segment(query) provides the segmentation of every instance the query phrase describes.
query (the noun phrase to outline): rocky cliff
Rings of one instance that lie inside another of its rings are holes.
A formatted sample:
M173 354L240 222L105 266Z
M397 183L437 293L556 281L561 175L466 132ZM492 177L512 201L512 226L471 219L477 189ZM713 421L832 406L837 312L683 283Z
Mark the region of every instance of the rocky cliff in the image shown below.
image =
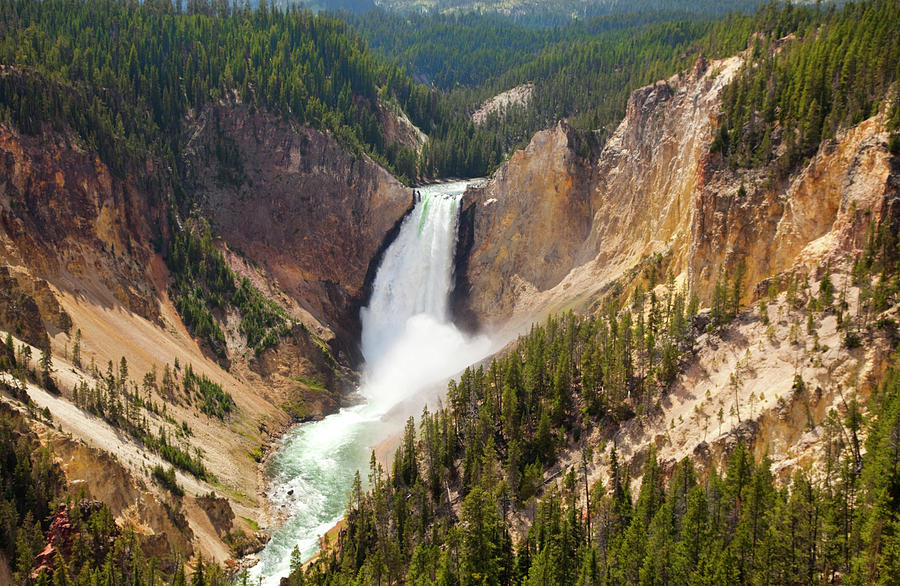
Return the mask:
M229 246L263 269L275 286L344 342L343 349L350 352L359 333L358 311L367 295L367 288L389 237L412 205L412 193L367 156L347 154L332 137L273 115L259 112L251 113L243 106L207 109L192 123L186 158L188 182L207 217Z
M560 124L536 135L527 149L516 153L485 183L464 194L458 255L455 311L472 329L517 331L546 314L572 308L594 313L609 298L622 308L635 288L653 289L657 299L666 299L673 286L697 295L702 308L709 306L717 278L743 264L742 310L725 327L708 327L710 313L700 312L674 379L621 425L605 421L588 429L588 436L568 446L548 477L584 466L582 445L603 446L603 453L586 475L610 488L613 449L628 470L635 491L651 446L666 475L672 475L678 461L689 456L697 471L721 470L739 442L749 447L758 461L768 456L777 481L785 486L799 469L818 477L834 457L833 439L855 401L864 406L895 360L897 308L887 303L873 314L871 298L872 276L859 278L852 267L878 226L895 232L900 224L900 157L890 154L884 116L879 114L839 133L784 180L772 168L730 169L711 148L717 127L722 91L742 63L740 56L710 64L701 59L691 71L634 91L629 100L625 118L600 151L590 148L591 137ZM836 302L833 309L816 313L826 266ZM861 315L869 325L853 336Z
M269 445L292 421L330 413L346 402L358 330L358 314L381 254L412 204L412 193L366 156L348 154L333 137L278 117L231 104L211 108L186 121L188 147L177 171L151 156L116 173L70 133L50 131L35 137L0 124L0 336L11 333L17 350L30 343L31 370L45 345L52 349L51 371L61 395L44 392L34 377L22 387L32 403L50 415L67 438L49 432L43 439L53 446L70 482L109 504L118 521L145 535L144 545L161 556L197 554L221 562L256 549L264 538L251 520L264 518L266 502L261 493L263 479L257 465ZM164 258L173 226L192 213L208 218L228 267L286 312L292 322L276 346L255 354L243 345L238 314L222 309L215 317L228 333L226 361L219 361L187 330L169 295L170 276ZM142 397L137 408L155 435L161 429L202 462L208 474L199 476L178 468L174 476L186 495L175 499L150 473L153 466L172 466L111 413L83 408L85 389L105 388L106 375L128 364L123 388ZM208 380L234 401L230 414L209 415L190 386L188 372ZM110 486L96 470L113 467L121 482ZM24 409L17 399L4 396L0 400ZM211 491L228 499L207 497Z
M575 145L579 140L571 130L560 123L554 129L538 133L525 150L516 152L507 163L498 170L486 185L470 189L464 196L461 213L457 261L456 310L463 322L471 327L481 321L491 322L509 317L530 290L545 291L559 283L577 262L580 251L591 230L591 207L589 183L584 179L591 174L589 162L577 153Z
M707 302L719 271L732 271L742 260L746 266L749 298L754 284L797 265L814 267L827 257L848 257L859 247L870 220L897 213L897 162L888 151L883 119L877 116L843 133L825 145L802 170L783 181L773 180L770 170L737 171L723 167L710 148L716 127L721 93L741 64L742 55L709 64L702 57L691 71L634 91L629 100L624 120L597 156L573 140L573 132L563 124L538 134L526 150L517 153L482 187L470 190L464 197L455 309L469 324L491 329L578 303L584 305L611 290L621 291L652 260Z
M124 177L116 177L99 158L66 134L49 132L39 137L23 135L5 126L0 126L0 220L0 256L11 274L19 274L24 294L34 295L33 279L47 279L81 295L91 296L95 302L111 306L121 306L152 321L159 316L155 300L157 292L150 270L153 240L161 237L165 229L165 199L169 191L158 164L148 157L143 167ZM43 289L43 319L52 324L52 295Z

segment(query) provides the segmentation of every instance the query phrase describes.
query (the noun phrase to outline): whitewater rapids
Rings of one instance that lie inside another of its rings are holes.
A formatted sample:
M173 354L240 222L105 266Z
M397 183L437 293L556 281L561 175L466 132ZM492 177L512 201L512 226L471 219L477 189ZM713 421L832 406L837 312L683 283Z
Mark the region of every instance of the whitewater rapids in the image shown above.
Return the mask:
M250 570L251 583L275 586L289 573L291 553L297 546L304 562L318 551L319 538L343 517L348 494L357 470L365 483L372 448L398 432L407 414L421 408L423 396L466 367L490 354L496 347L487 337L466 337L450 320L449 297L452 287L460 198L467 185L466 181L422 187L414 210L405 219L395 241L388 247L375 279L369 305L361 311L362 332L361 341L365 363L360 391L366 402L343 410L318 422L297 426L281 440L281 447L269 462L272 484L269 494L273 504L289 516L260 554L260 562Z

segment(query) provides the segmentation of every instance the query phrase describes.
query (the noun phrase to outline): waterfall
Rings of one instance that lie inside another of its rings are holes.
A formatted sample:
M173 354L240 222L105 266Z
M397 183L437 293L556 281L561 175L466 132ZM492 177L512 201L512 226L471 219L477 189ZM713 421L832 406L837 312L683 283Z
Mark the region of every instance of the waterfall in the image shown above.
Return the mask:
M406 416L420 412L424 394L438 390L447 379L491 353L494 345L485 337L468 338L450 322L449 295L452 287L459 204L465 181L424 187L413 211L405 219L395 240L388 248L374 280L370 304L361 310L363 355L366 360L360 392L366 403L342 410L316 423L300 425L286 435L269 465L273 483L268 495L277 511L286 518L259 556L260 562L250 570L252 581L274 586L289 572L291 553L296 546L304 562L318 551L318 538L342 518L347 496L357 470L365 483L371 450L400 430Z
M449 187L441 185L441 189L434 188L423 191L415 209L406 219L396 240L391 244L376 275L369 306L361 310L362 332L362 352L368 364L376 363L384 351L388 349L401 333L397 326L406 323L413 315L425 314L439 322L447 322L449 294L452 286L452 273L458 218L457 197Z

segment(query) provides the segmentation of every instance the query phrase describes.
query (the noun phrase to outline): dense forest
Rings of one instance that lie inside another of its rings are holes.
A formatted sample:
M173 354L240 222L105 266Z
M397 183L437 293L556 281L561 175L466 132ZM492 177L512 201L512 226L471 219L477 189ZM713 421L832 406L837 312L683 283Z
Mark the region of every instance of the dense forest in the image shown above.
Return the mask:
M485 367L471 368L448 386L446 408L423 413L417 425L410 419L388 472L372 456L366 492L357 474L337 544L308 567L294 566L290 584L408 583L413 584L739 584L892 583L900 573L900 449L900 363L873 392L864 406L851 399L842 413L832 410L820 424L825 456L821 470L798 472L779 488L766 457L756 461L742 442L730 450L724 470L699 473L688 458L664 472L651 444L645 457L638 492L633 496L628 471L617 458L615 442L603 460L609 478L593 483L587 473L605 447L582 441L591 429L607 430L610 439L620 423L652 414L703 329L714 335L741 313L742 270L720 276L713 309L696 316L696 305L669 287L664 299L638 288L628 299L613 300L593 316L557 315L519 340L514 349ZM900 247L894 223L886 222L872 230L853 271L861 302L852 312L836 293L827 270L816 287L795 275L772 287L761 304L780 300L788 305L792 319L814 325L828 315L837 315L846 348L854 348L878 331L895 331L885 311L900 302ZM806 401L812 391L797 374L789 400ZM546 472L564 452L568 463L556 477L546 478ZM742 319L768 319L762 309ZM523 534L521 518L531 519Z
M553 0L379 0L378 5L386 9L405 14L420 13L455 14L476 12L489 15L502 14L518 23L532 27L544 27L565 25L575 19L584 19L611 14L665 10L676 10L698 14L721 14L734 11L753 11L761 4L759 0ZM316 0L315 4L326 6L332 3L346 3L348 0ZM354 3L359 9L365 6L363 2Z
M524 146L534 133L566 117L572 125L583 130L612 129L622 118L630 91L690 67L701 53L711 57L731 55L745 47L758 19L738 13L716 20L666 12L606 16L551 29L528 29L501 17L455 16L400 16L376 11L360 16L345 15L382 57L395 59L396 71L406 70L407 75L389 77L387 85L413 121L429 136L418 163L421 177L480 176L492 171L513 150ZM479 126L470 117L483 101L503 91L525 83L534 83L533 98L523 107L511 107L507 112L493 115ZM412 79L434 84L436 89L414 83Z
M897 106L896 82L900 77L900 48L895 35L900 28L900 7L897 2L888 0L847 5L842 11L830 10L823 15L810 10L786 6L767 28L767 33L754 36L751 57L722 97L725 116L713 149L721 150L730 165L744 167L761 166L777 159L777 173L783 176L795 168L798 163L816 152L821 141L833 138L838 131L883 111L889 116L889 130L900 129L900 110ZM900 151L900 139L894 134L890 149Z
M40 133L46 124L58 129L68 125L115 170L122 171L148 151L164 157L176 168L181 146L181 128L187 114L217 100L237 100L282 112L314 127L331 130L350 151L368 152L390 167L384 156L388 149L376 113L376 100L389 69L371 55L360 38L349 31L345 22L295 9L288 11L240 8L223 3L157 1L133 3L104 0L3 0L0 4L0 62L5 66L0 74L0 119L14 121L24 133Z
M724 93L723 123L713 146L734 169L771 165L783 177L840 130L882 111L887 118L892 152L900 151L897 81L900 76L900 2L873 0L836 8L768 4L749 15L747 2L675 4L679 12L658 12L660 2L632 3L641 13L617 14L620 2L597 3L598 11L564 24L554 11L528 18L466 14L314 15L298 8L246 7L206 1L0 0L0 120L27 134L69 132L124 177L152 155L167 164L179 198L170 211L173 235L162 249L172 277L169 294L187 326L218 359L226 359L223 315L237 313L247 348L257 354L277 344L291 326L288 316L229 268L208 225L195 216L179 179L185 122L210 103L243 102L330 132L353 154L366 153L407 180L484 175L538 131L565 117L579 130L609 130L621 119L630 90L689 68L700 54L717 58L749 48L751 59ZM409 421L389 471L373 460L366 483L357 476L338 544L308 568L294 567L291 584L392 582L456 584L755 583L888 583L900 573L900 364L872 393L867 405L852 404L821 423L828 457L821 474L798 472L786 486L776 484L767 459L754 460L747 446L737 445L723 470L698 471L687 459L665 474L650 447L636 495L612 445L607 484L588 480L601 448L581 441L593 428L611 429L654 413L703 331L715 335L736 316L766 320L765 303L780 300L810 324L835 314L847 349L864 344L875 329L897 331L888 311L900 300L900 245L895 224L873 227L852 274L860 301L852 314L834 292L827 270L816 288L800 275L774 286L751 317L741 306L743 270L719 275L709 313L669 282L663 295L653 288L666 278L654 273L631 295L615 298L589 316L554 315L485 367L471 368L448 386L446 407ZM120 532L104 504L64 498L64 477L21 413L0 409L0 548L19 581L26 583L53 518L65 513L79 535L71 556L60 558L53 579L62 584L186 584L182 561L162 568L142 554L138 536ZM174 468L210 479L202 457L188 442L192 431L149 399L151 390L225 423L237 408L230 394L188 365L154 371L135 385L124 359L73 390L72 402L128 435L166 461L151 476L175 497L181 495ZM0 345L0 368L10 374L9 394L20 398L25 381L55 390L48 348L36 368L11 341ZM387 142L377 117L379 107L399 107L430 136L420 155ZM484 99L523 83L535 84L530 102L476 124L470 114ZM191 584L223 584L222 570L201 564ZM580 462L551 480L545 473L574 447ZM724 17L688 15L686 9L714 12L737 9ZM799 376L792 391L800 401L809 390ZM534 520L526 529L513 522L526 514ZM580 2L559 2L568 11Z
M339 12L334 15L345 20L366 39L370 48L385 59L406 67L413 77L437 88L447 90L460 86L475 88L494 81L508 71L532 61L551 46L562 43L576 44L595 39L606 33L627 29L632 30L658 22L690 20L709 22L712 18L673 12L632 12L570 22L564 26L545 28L532 28L520 25L501 15L472 13L446 15L438 14L421 14L399 15L380 10L360 14ZM483 88L487 93L495 88Z
M796 122L802 135L785 147L794 163L842 124L858 120L882 102L896 75L896 50L889 41L896 22L897 2L868 2L841 10L765 4L752 16L737 11L723 17L655 11L609 14L552 27L529 28L501 15L399 15L379 10L318 16L296 9L244 8L204 2L127 4L105 0L4 0L0 6L0 64L0 118L12 121L25 133L69 126L120 174L151 151L178 169L183 125L191 113L214 101L234 100L273 110L333 133L351 152L366 152L406 180L485 175L536 132L565 117L577 129L610 131L621 119L631 90L689 68L701 53L711 58L731 55L747 47L751 37L757 62L728 89L726 124L718 145L735 165L760 160L781 137L778 128ZM430 137L420 154L386 141L377 110L399 106ZM529 103L492 116L479 126L470 114L490 96L525 83L535 84ZM796 39L774 57L775 43L791 34Z
M669 12L648 12L609 15L549 28L528 28L501 16L453 15L399 15L377 11L360 15L343 14L382 57L394 59L398 70L405 67L408 76L387 82L412 119L430 136L418 164L422 177L482 175L497 166L511 150L524 146L534 133L565 117L574 128L611 132L623 116L628 95L635 88L689 69L700 54L710 58L725 57L750 47L752 59L725 93L725 122L713 149L722 149L729 164L740 166L763 164L778 155L782 174L792 168L838 130L872 115L890 94L897 76L897 49L892 37L900 11L897 3L889 0L836 7L808 7L767 3L751 16L738 12L716 18ZM490 117L479 126L470 116L487 98L524 83L535 84L529 103ZM435 100L408 78L430 83L440 90ZM899 109L893 108L893 129L900 125ZM798 129L782 139L780 128Z

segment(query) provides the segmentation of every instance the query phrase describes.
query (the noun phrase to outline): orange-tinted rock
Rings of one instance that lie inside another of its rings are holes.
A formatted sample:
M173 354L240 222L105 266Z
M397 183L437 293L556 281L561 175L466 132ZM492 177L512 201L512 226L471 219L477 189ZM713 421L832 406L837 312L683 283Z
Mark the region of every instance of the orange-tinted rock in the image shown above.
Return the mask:
M146 270L153 252L152 239L164 229L164 211L165 183L157 178L163 175L150 161L151 172L114 177L104 163L64 135L51 132L38 136L23 135L7 126L0 126L0 257L5 263L26 268L33 276L42 278L59 287L97 296L105 302L118 304L151 320L158 316L153 287ZM49 303L48 290L38 292Z
M813 269L827 258L846 257L861 246L870 221L897 212L898 181L892 156L887 152L883 118L876 117L842 133L822 149L802 170L783 182L772 181L770 169L735 171L723 167L720 155L709 152L719 115L721 92L741 64L741 56L708 64L702 58L690 72L636 90L629 99L625 117L597 157L572 141L564 126L538 133L525 151L518 152L481 188L470 190L465 197L457 277L456 312L465 320L489 329L594 299L617 281L628 281L647 256L661 254L666 258L666 269L706 302L720 269L731 272L741 260L746 264L746 297L758 282L799 265Z
M74 525L70 515L70 509L65 505L60 505L50 524L46 534L46 544L44 549L39 553L34 562L31 578L36 579L42 572L46 571L53 575L56 556L61 555L66 561L70 557L75 539L81 534ZM103 505L98 501L85 499L76 504L80 518L85 521L94 513L100 510ZM110 543L91 543L95 547L91 550L97 562L102 561L111 543L118 533L117 529L110 537Z

